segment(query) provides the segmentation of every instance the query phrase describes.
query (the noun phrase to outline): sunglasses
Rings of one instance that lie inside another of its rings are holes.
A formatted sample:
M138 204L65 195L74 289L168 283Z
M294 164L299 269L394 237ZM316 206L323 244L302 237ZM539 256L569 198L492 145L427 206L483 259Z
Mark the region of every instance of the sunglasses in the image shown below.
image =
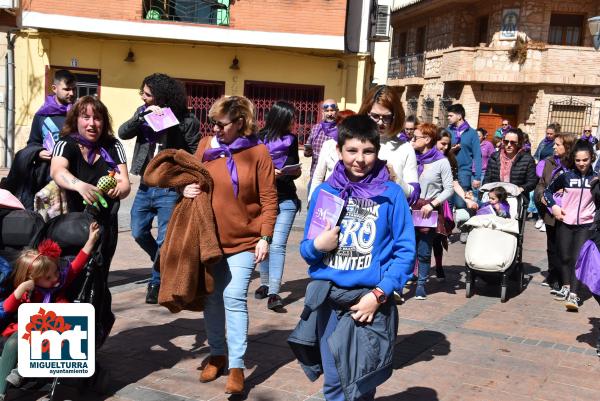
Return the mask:
M513 146L517 146L518 145L518 141L509 140L505 139L502 140L502 141L504 145L509 145L509 144Z
M510 124L502 124L502 126L508 126Z
M222 130L226 127L234 122L235 122L236 119L233 120L227 123L223 123L219 121L215 120L211 118L210 120L209 118L209 124L214 127L215 126L220 127L218 128Z
M582 132L586 133L590 133L593 131L589 130L585 130Z
M338 109L337 104L323 104L322 108L323 108L324 111L337 111Z
M415 131L415 128L405 128L404 131Z
M393 121L394 115L392 114L384 114L386 115L370 112L369 115L372 120L378 123L380 121L387 125L391 123Z

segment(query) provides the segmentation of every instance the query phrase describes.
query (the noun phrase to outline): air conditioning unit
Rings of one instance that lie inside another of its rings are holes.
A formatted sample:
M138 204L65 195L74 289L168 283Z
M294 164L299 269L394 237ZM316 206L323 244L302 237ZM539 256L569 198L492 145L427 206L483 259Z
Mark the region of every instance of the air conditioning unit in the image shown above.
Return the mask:
M0 9L15 9L19 8L19 0L0 0Z
M390 29L390 7L387 5L378 5L377 8L375 23L373 27L372 40L379 41L389 41L390 39L389 35Z

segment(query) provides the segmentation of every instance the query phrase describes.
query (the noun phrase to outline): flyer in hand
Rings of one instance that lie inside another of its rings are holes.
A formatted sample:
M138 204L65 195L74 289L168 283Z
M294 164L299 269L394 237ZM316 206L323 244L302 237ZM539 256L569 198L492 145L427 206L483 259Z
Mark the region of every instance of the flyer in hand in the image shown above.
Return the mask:
M438 211L432 211L429 217L425 218L420 210L412 210L412 215L413 225L416 227L421 227L436 228L438 223Z
M158 132L179 124L179 121L173 113L171 109L167 107L162 109L162 114L153 113L145 114L144 118L150 127L156 132Z
M330 227L334 227L337 223L342 213L344 206L344 200L337 196L320 189L320 191L315 201L316 202L314 210L307 235L307 239L313 239L326 229L328 222Z

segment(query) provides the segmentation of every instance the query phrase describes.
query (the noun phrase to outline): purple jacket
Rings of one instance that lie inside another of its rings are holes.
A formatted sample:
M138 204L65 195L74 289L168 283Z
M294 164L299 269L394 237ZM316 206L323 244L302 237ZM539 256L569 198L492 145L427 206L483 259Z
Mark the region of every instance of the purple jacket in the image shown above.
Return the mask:
M487 169L488 161L490 157L496 150L493 145L490 141L484 140L484 141L480 143L481 154L482 160L481 165L482 163L482 171L488 170ZM474 174L475 172L475 163L473 163L473 167L472 170Z

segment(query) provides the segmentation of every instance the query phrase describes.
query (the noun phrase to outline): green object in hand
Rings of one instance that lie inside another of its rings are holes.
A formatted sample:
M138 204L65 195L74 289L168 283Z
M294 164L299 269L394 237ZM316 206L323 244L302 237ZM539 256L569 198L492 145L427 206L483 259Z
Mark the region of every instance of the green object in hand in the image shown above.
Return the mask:
M96 192L95 192L98 198L99 199L95 202L94 202L92 206L96 207L98 210L99 208L98 202L101 206L105 208L108 208L108 204L106 200L100 193ZM87 201L84 200L83 202L85 206L86 205L88 204Z

